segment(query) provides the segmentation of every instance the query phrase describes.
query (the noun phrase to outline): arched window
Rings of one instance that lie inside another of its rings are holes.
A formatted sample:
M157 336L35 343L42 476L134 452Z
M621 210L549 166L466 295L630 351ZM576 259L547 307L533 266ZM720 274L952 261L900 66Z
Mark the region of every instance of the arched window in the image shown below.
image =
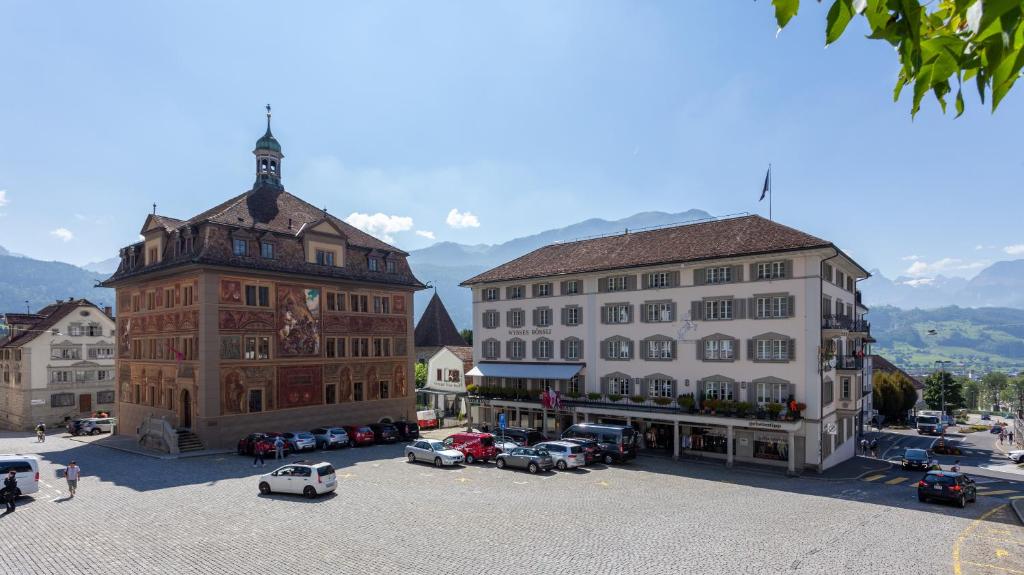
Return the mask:
M275 161L271 161L270 164L270 172L272 173L276 173L277 169L277 166Z
M266 173L268 170L268 163L266 159L265 159L261 161L260 168L261 172Z

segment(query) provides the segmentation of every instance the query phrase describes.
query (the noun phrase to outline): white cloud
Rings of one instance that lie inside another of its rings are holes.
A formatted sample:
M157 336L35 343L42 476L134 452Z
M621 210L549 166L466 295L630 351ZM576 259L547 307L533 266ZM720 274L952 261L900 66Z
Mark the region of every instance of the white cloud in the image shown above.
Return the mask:
M425 230L419 230L415 231L416 235L432 240L436 239L434 232Z
M50 234L60 239L65 242L71 241L74 237L72 232L65 228L61 227L51 231Z
M0 207L6 206L9 202L9 201L7 197L7 191L6 189L4 190L0 190Z
M913 287L918 287L931 284L934 282L934 278L919 278L901 282L905 285Z
M909 255L901 258L902 261L916 261L921 259L920 256L914 255Z
M413 228L413 218L404 216L388 215L383 213L367 214L352 212L344 221L388 243L394 242L393 233L408 231Z
M458 229L474 227L472 228L480 227L480 223L477 217L470 212L460 212L457 208L453 208L447 215L446 222L450 227Z
M1024 254L1024 244L1017 244L1013 245L1005 246L1003 249L1004 252L1009 255L1020 255Z
M953 273L957 276L956 272L963 272L973 270L977 270L986 267L991 262L983 261L967 261L956 258L943 258L931 263L920 260L916 261L904 272L912 276L921 276L940 273Z
M76 219L80 221L84 221L88 218L85 215L76 213L77 214L74 214L75 219Z

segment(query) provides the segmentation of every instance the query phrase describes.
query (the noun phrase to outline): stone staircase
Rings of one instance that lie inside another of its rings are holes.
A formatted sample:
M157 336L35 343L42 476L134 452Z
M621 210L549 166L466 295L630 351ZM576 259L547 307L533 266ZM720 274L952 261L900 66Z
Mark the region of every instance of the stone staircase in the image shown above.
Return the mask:
M177 429L177 436L179 452L200 451L205 448L197 435L187 430L181 429Z

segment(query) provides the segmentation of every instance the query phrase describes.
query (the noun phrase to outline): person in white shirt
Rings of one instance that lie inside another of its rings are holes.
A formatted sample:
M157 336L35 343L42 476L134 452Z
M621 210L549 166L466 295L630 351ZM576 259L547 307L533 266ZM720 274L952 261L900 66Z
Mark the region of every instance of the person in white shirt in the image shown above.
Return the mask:
M65 470L65 478L67 482L70 495L70 497L74 497L76 493L78 481L79 481L81 471L75 461L71 461Z

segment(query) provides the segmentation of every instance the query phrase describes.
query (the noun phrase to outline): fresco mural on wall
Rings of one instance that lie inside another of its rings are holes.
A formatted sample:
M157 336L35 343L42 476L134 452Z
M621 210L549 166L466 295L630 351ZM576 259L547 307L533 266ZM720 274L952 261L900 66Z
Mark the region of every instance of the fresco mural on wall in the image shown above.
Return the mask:
M323 384L321 366L291 366L291 367L278 367L277 389L278 393L278 408L287 408L319 405L323 404Z
M277 345L278 357L318 357L320 353L320 290L316 288L304 288L296 286L277 285L277 318L278 330Z
M241 336L236 335L232 336L221 336L220 341L220 358L227 360L236 360L241 359Z
M241 282L237 280L222 280L220 287L220 297L222 303L234 304L241 303Z
M242 413L243 410L242 405L245 389L241 380L241 373L237 370L234 369L222 371L222 414L233 414Z

